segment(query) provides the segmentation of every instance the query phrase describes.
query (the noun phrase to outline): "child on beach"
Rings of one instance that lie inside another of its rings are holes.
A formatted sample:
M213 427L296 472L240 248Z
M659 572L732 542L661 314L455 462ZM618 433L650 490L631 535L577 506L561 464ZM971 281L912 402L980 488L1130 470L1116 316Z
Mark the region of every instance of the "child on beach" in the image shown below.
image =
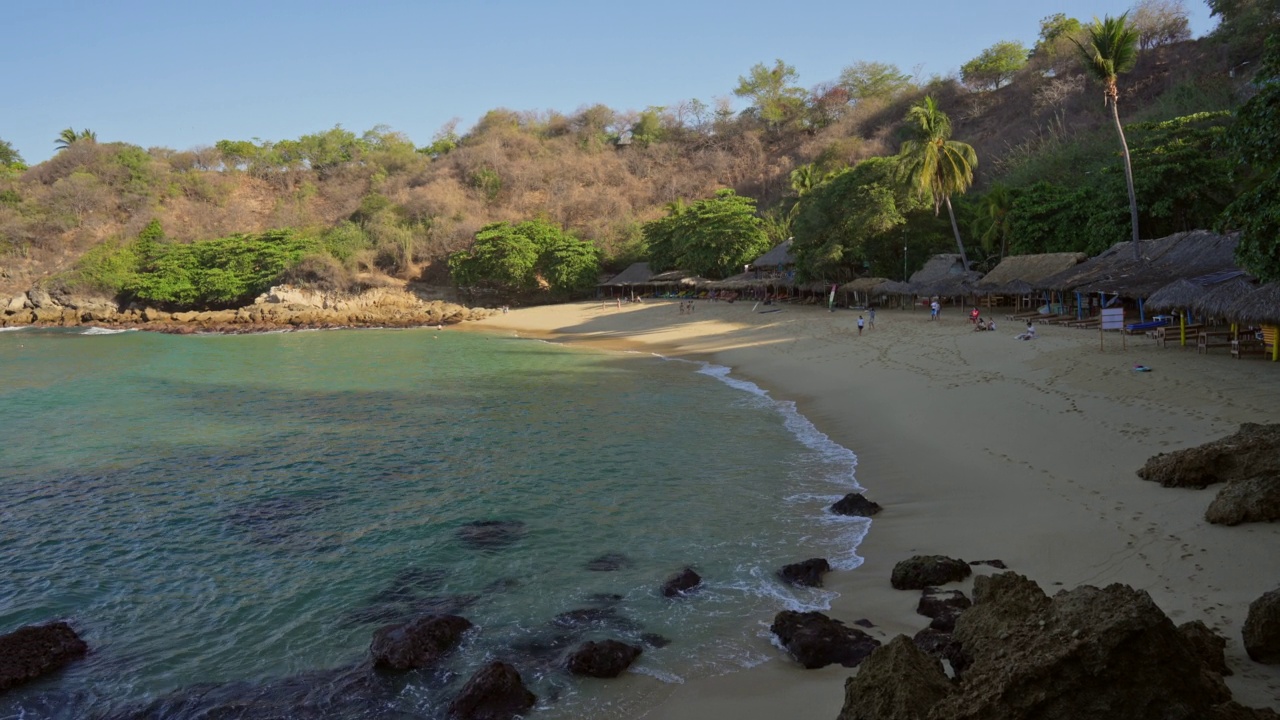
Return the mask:
M931 313L930 320L937 320L938 318L940 306L937 300L933 300L930 305Z
M1016 336L1016 339L1023 340L1028 340L1035 339L1036 335L1035 328L1032 321L1028 320L1026 330L1025 332Z
M862 335L864 327L864 318L860 315L857 320L858 334L860 336Z

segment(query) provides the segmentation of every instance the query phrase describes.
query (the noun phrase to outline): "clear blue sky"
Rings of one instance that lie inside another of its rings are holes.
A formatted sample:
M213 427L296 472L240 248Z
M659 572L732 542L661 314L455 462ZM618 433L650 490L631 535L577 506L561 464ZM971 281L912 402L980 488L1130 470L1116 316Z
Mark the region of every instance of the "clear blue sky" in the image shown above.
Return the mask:
M920 65L924 76L950 73L999 39L1034 43L1041 18L1059 11L1083 19L1126 11L1133 0L989 0L963 4L938 0L906 2L839 0L792 3L739 0L734 3L661 0L622 3L567 0L370 0L361 3L324 0L122 0L2 0L5 42L0 43L0 76L6 78L0 108L0 134L32 164L48 159L62 128L93 129L100 140L185 149L225 139L286 139L340 125L358 133L383 123L424 145L444 123L457 116L464 131L489 109L572 111L599 102L621 111L727 96L753 64L780 58L797 68L804 87L836 79L843 68L860 59L893 63L908 72ZM1194 36L1202 36L1214 25L1203 0L1186 0Z

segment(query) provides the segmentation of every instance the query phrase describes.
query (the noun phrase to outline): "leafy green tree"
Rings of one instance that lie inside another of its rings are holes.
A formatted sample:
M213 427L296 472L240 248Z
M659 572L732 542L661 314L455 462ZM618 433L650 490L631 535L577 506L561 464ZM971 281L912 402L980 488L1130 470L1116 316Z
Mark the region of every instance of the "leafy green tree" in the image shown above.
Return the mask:
M1138 32L1128 24L1127 15L1116 17L1107 16L1101 20L1095 18L1092 24L1087 27L1084 41L1074 41L1085 62L1088 73L1103 86L1106 105L1110 108L1121 146L1130 205L1134 259L1140 259L1138 206L1134 186L1130 153L1118 112L1118 76L1130 70L1136 62L1138 50Z
M570 293L594 285L599 269L599 255L595 247L568 234L559 226L541 219L514 224L505 222L493 223L482 228L476 235L472 249L453 253L448 260L453 281L460 286L487 286L516 291L533 290L544 284L553 292Z
M978 223L981 229L980 239L985 250L989 253L997 252L1002 260L1008 253L1010 230L1009 216L1012 208L1013 196L1009 186L996 182L978 200Z
M804 89L794 85L799 76L795 69L778 58L772 68L759 63L752 67L748 76L740 76L738 85L733 91L736 96L751 99L760 119L770 128L775 130L802 115L807 94Z
M661 114L663 107L651 107L641 112L630 128L633 142L641 146L645 147L654 142L661 140L664 131Z
M1078 53L1071 41L1083 34L1083 26L1079 20L1061 13L1057 13L1041 19L1039 37L1031 53L1029 63L1039 72L1060 77L1072 74Z
M55 148L59 151L67 149L73 144L79 142L96 142L97 138L96 133L88 129L83 129L80 133L69 127L60 132L59 136L55 141Z
M979 89L990 90L998 89L1008 83L1026 63L1030 52L1022 43L1015 41L1000 41L983 51L975 58L962 65L961 70L962 80L968 85Z
M650 253L650 262L657 269L677 268L710 277L726 277L740 271L741 267L768 250L769 242L760 217L756 215L756 204L754 199L736 195L731 189L721 189L714 197L697 201L687 206L680 205L672 208L668 217L645 224L643 231Z
M1256 61L1263 51L1266 38L1280 30L1280 0L1206 0L1212 15L1219 19L1219 24L1212 33L1213 37L1226 43L1231 51L1229 60L1232 64Z
M10 142L0 139L0 166L9 167L24 165L22 157Z
M849 93L851 101L856 102L876 99L885 100L892 100L913 87L912 76L904 73L894 64L867 61L860 61L842 69L838 83Z
M800 201L793 226L794 238L791 251L795 259L799 280L844 280L853 276L867 261L866 245L876 237L885 234L906 222L905 214L920 207L912 192L898 181L897 161L893 158L870 158L835 175L803 196Z
M1237 250L1237 261L1246 269L1264 281L1280 281L1280 35L1268 38L1258 77L1259 92L1239 109L1236 121L1224 142L1236 161L1249 169L1247 189L1226 208L1221 223L1224 227L1240 230L1242 234Z
M956 194L964 194L973 182L973 173L978 161L974 149L968 144L951 139L951 125L948 116L940 110L931 95L909 108L906 118L912 137L903 143L898 156L902 175L921 197L932 197L937 214L943 205L947 207L957 247L964 266L968 268L968 260L950 197Z
M792 191L796 193L796 197L802 197L828 179L829 175L816 167L814 163L807 163L792 170L789 177Z

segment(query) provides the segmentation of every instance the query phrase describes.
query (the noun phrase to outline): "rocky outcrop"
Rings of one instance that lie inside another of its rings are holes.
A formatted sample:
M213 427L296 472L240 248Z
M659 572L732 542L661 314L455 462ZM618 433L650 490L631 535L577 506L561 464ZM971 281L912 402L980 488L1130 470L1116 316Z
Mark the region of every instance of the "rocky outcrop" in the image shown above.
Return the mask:
M1150 458L1138 474L1142 479L1157 482L1166 487L1183 487L1202 488L1214 483L1263 476L1280 477L1280 424L1262 424L1246 423L1233 435L1195 447L1168 453L1162 453Z
M642 652L642 648L610 639L600 642L587 641L570 655L567 665L569 670L574 674L598 678L615 678L629 667Z
M829 508L834 513L840 515L870 517L879 513L883 509L880 505L867 499L861 493L849 493Z
M929 556L915 556L896 564L892 571L891 584L893 588L901 590L922 590L929 587L962 580L973 574L970 566L961 560L935 555Z
M72 326L90 324L106 327L150 330L180 334L196 332L246 333L285 329L309 329L351 327L410 327L448 325L487 317L494 311L481 308L470 308L438 300L422 300L415 293L399 288L377 288L358 294L326 293L279 286L256 298L253 304L238 309L170 312L148 307L119 308L112 299L90 296L75 296L36 289L8 301L0 312L0 327L23 325Z
M448 712L449 716L461 720L509 720L525 713L532 708L538 698L526 688L517 670L507 663L493 662L476 672L468 681L450 705Z
M430 666L459 645L464 632L473 626L467 619L454 615L435 615L417 618L407 623L383 627L375 632L370 649L374 667L400 671Z
M1272 474L1231 480L1222 488L1206 510L1205 517L1208 522L1216 524L1231 525L1252 522L1271 522L1280 520L1280 474Z
M848 667L855 667L876 648L881 645L880 641L857 629L848 627L841 622L818 612L781 611L776 617L770 628L790 654L807 669L821 668L831 664L838 664Z
M837 720L925 720L930 709L940 702L952 689L939 661L922 652L907 636L900 635L870 654L860 667L857 675L845 681L845 702Z
M45 625L24 627L0 637L0 692L50 673L85 655L89 648L66 622L54 622Z
M783 566L779 571L779 577L785 582L792 585L808 587L823 587L823 575L832 569L826 559L818 558L813 558L804 561Z
M1248 656L1256 662L1267 664L1280 664L1280 588L1264 594L1250 604L1243 630L1243 641Z
M917 613L931 619L930 628L944 632L951 632L954 628L956 619L973 604L960 590L942 590L933 587L925 588L917 607Z
M968 662L959 643L955 641L951 633L938 630L928 626L917 632L912 638L915 645L921 650L935 659L948 661L957 678L962 673Z
M1211 671L1223 676L1230 676L1232 672L1227 665L1225 658L1226 639L1215 632L1202 622L1197 620L1178 625L1178 630L1189 642L1204 666Z
M661 589L662 595L669 598L683 595L693 590L701 584L702 578L691 568L686 567L685 569L665 581Z

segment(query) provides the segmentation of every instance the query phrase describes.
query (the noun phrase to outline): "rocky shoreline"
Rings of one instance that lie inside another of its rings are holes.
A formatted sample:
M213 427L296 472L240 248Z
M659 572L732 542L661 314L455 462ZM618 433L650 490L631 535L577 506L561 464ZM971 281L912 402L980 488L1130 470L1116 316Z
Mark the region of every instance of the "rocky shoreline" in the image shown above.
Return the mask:
M241 334L288 330L383 327L396 328L449 325L487 317L497 311L485 308L472 308L438 299L429 299L410 290L398 288L376 288L357 294L323 292L278 285L257 297L252 304L234 309L173 312L134 304L122 308L111 298L50 293L37 288L10 298L0 312L0 327L61 327L94 326L116 329L132 329L178 334L203 333Z

